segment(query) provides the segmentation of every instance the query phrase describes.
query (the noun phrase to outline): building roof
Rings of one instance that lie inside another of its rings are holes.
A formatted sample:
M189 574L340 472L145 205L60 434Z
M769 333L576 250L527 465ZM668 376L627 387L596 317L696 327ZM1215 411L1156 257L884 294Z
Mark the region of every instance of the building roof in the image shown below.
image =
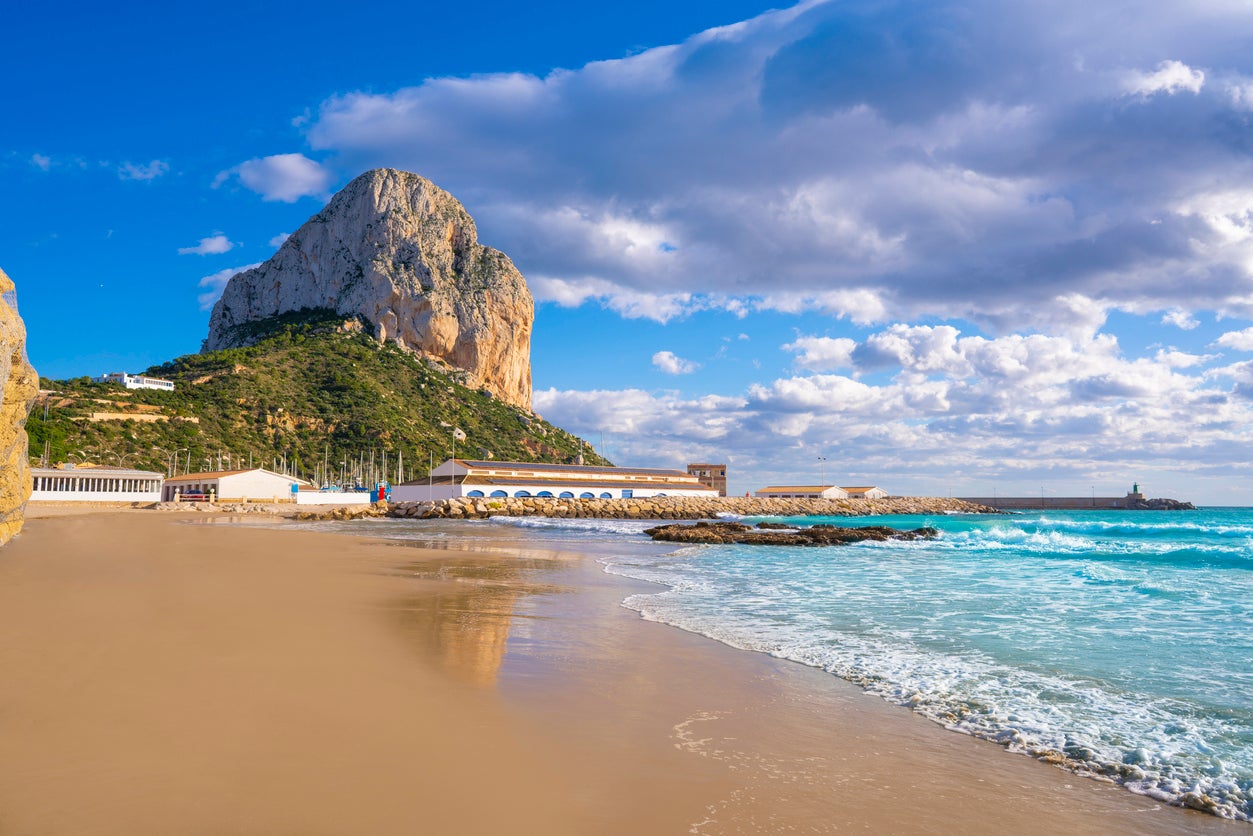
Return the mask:
M883 490L874 486L859 486L857 487L843 487L841 488L847 492L864 492L877 489Z
M771 486L762 488L757 492L824 492L838 486ZM841 490L848 490L843 488L838 488Z
M527 486L585 490L595 488L601 488L703 490L713 492L710 488L696 481L673 482L673 481L610 479L596 480L592 479L566 480L557 478L539 477L479 475L471 474L466 476L425 478L404 482L403 486L441 485L456 484L481 487L503 486Z
M111 466L79 466L72 468L43 468L33 467L30 472L34 476L94 476L160 478L165 478L163 473Z
M197 482L247 473L262 473L279 478L304 484L312 484L307 480L292 476L272 472L262 468L192 473L167 478L165 483Z
M672 469L608 467L598 466L511 462L490 460L476 460L454 459L454 463L473 469L489 469L542 470L556 472L593 474L594 473L656 475L681 476L685 478L691 476L685 471Z

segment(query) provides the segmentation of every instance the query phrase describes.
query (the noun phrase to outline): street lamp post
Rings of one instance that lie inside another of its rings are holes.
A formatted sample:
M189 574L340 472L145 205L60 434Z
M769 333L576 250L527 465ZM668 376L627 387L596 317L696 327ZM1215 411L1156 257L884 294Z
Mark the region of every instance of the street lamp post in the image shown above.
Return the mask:
M827 457L819 456L818 460L820 464L820 485L824 488L826 487L825 482L825 462L827 461Z

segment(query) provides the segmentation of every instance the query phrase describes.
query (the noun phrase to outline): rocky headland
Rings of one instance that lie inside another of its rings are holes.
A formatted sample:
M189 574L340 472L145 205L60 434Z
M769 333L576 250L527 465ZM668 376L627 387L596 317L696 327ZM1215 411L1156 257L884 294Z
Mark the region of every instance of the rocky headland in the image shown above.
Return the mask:
M529 410L531 406L530 342L534 316L533 300L524 278L505 254L479 244L474 220L455 197L414 173L378 168L358 176L284 242L269 261L232 277L212 312L203 351L246 345L257 338L248 325L289 312L325 309L366 320L378 340L387 341L467 372L472 387L485 387L504 402Z
M4 272L0 270L0 398L0 546L12 538L22 528L24 507L31 491L32 483L28 462L28 438L25 428L31 405L38 392L38 376L26 358L25 345L25 328L16 308L14 283Z

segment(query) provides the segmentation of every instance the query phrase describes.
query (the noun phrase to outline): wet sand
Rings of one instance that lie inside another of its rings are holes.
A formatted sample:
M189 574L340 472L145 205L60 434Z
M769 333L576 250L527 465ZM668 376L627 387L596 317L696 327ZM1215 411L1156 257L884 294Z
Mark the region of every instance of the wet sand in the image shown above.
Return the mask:
M1249 827L1160 804L952 733L825 674L644 621L618 603L642 585L605 575L592 560L575 554L529 551L503 537L490 551L415 548L328 534L269 530L224 519L132 512L36 518L0 555L0 834L715 833L839 832L946 833L1250 833Z

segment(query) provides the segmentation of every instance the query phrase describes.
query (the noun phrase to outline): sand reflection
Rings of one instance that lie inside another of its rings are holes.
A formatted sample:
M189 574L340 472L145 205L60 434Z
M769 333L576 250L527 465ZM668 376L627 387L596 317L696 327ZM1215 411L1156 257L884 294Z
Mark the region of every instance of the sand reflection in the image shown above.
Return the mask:
M530 596L559 594L570 590L551 581L570 556L557 553L532 552L523 555L496 547L468 553L463 549L398 567L394 573L416 580L420 585L413 594L397 602L395 609L398 623L422 658L432 660L460 681L480 686L494 687L507 652L511 625L519 616L519 602Z

